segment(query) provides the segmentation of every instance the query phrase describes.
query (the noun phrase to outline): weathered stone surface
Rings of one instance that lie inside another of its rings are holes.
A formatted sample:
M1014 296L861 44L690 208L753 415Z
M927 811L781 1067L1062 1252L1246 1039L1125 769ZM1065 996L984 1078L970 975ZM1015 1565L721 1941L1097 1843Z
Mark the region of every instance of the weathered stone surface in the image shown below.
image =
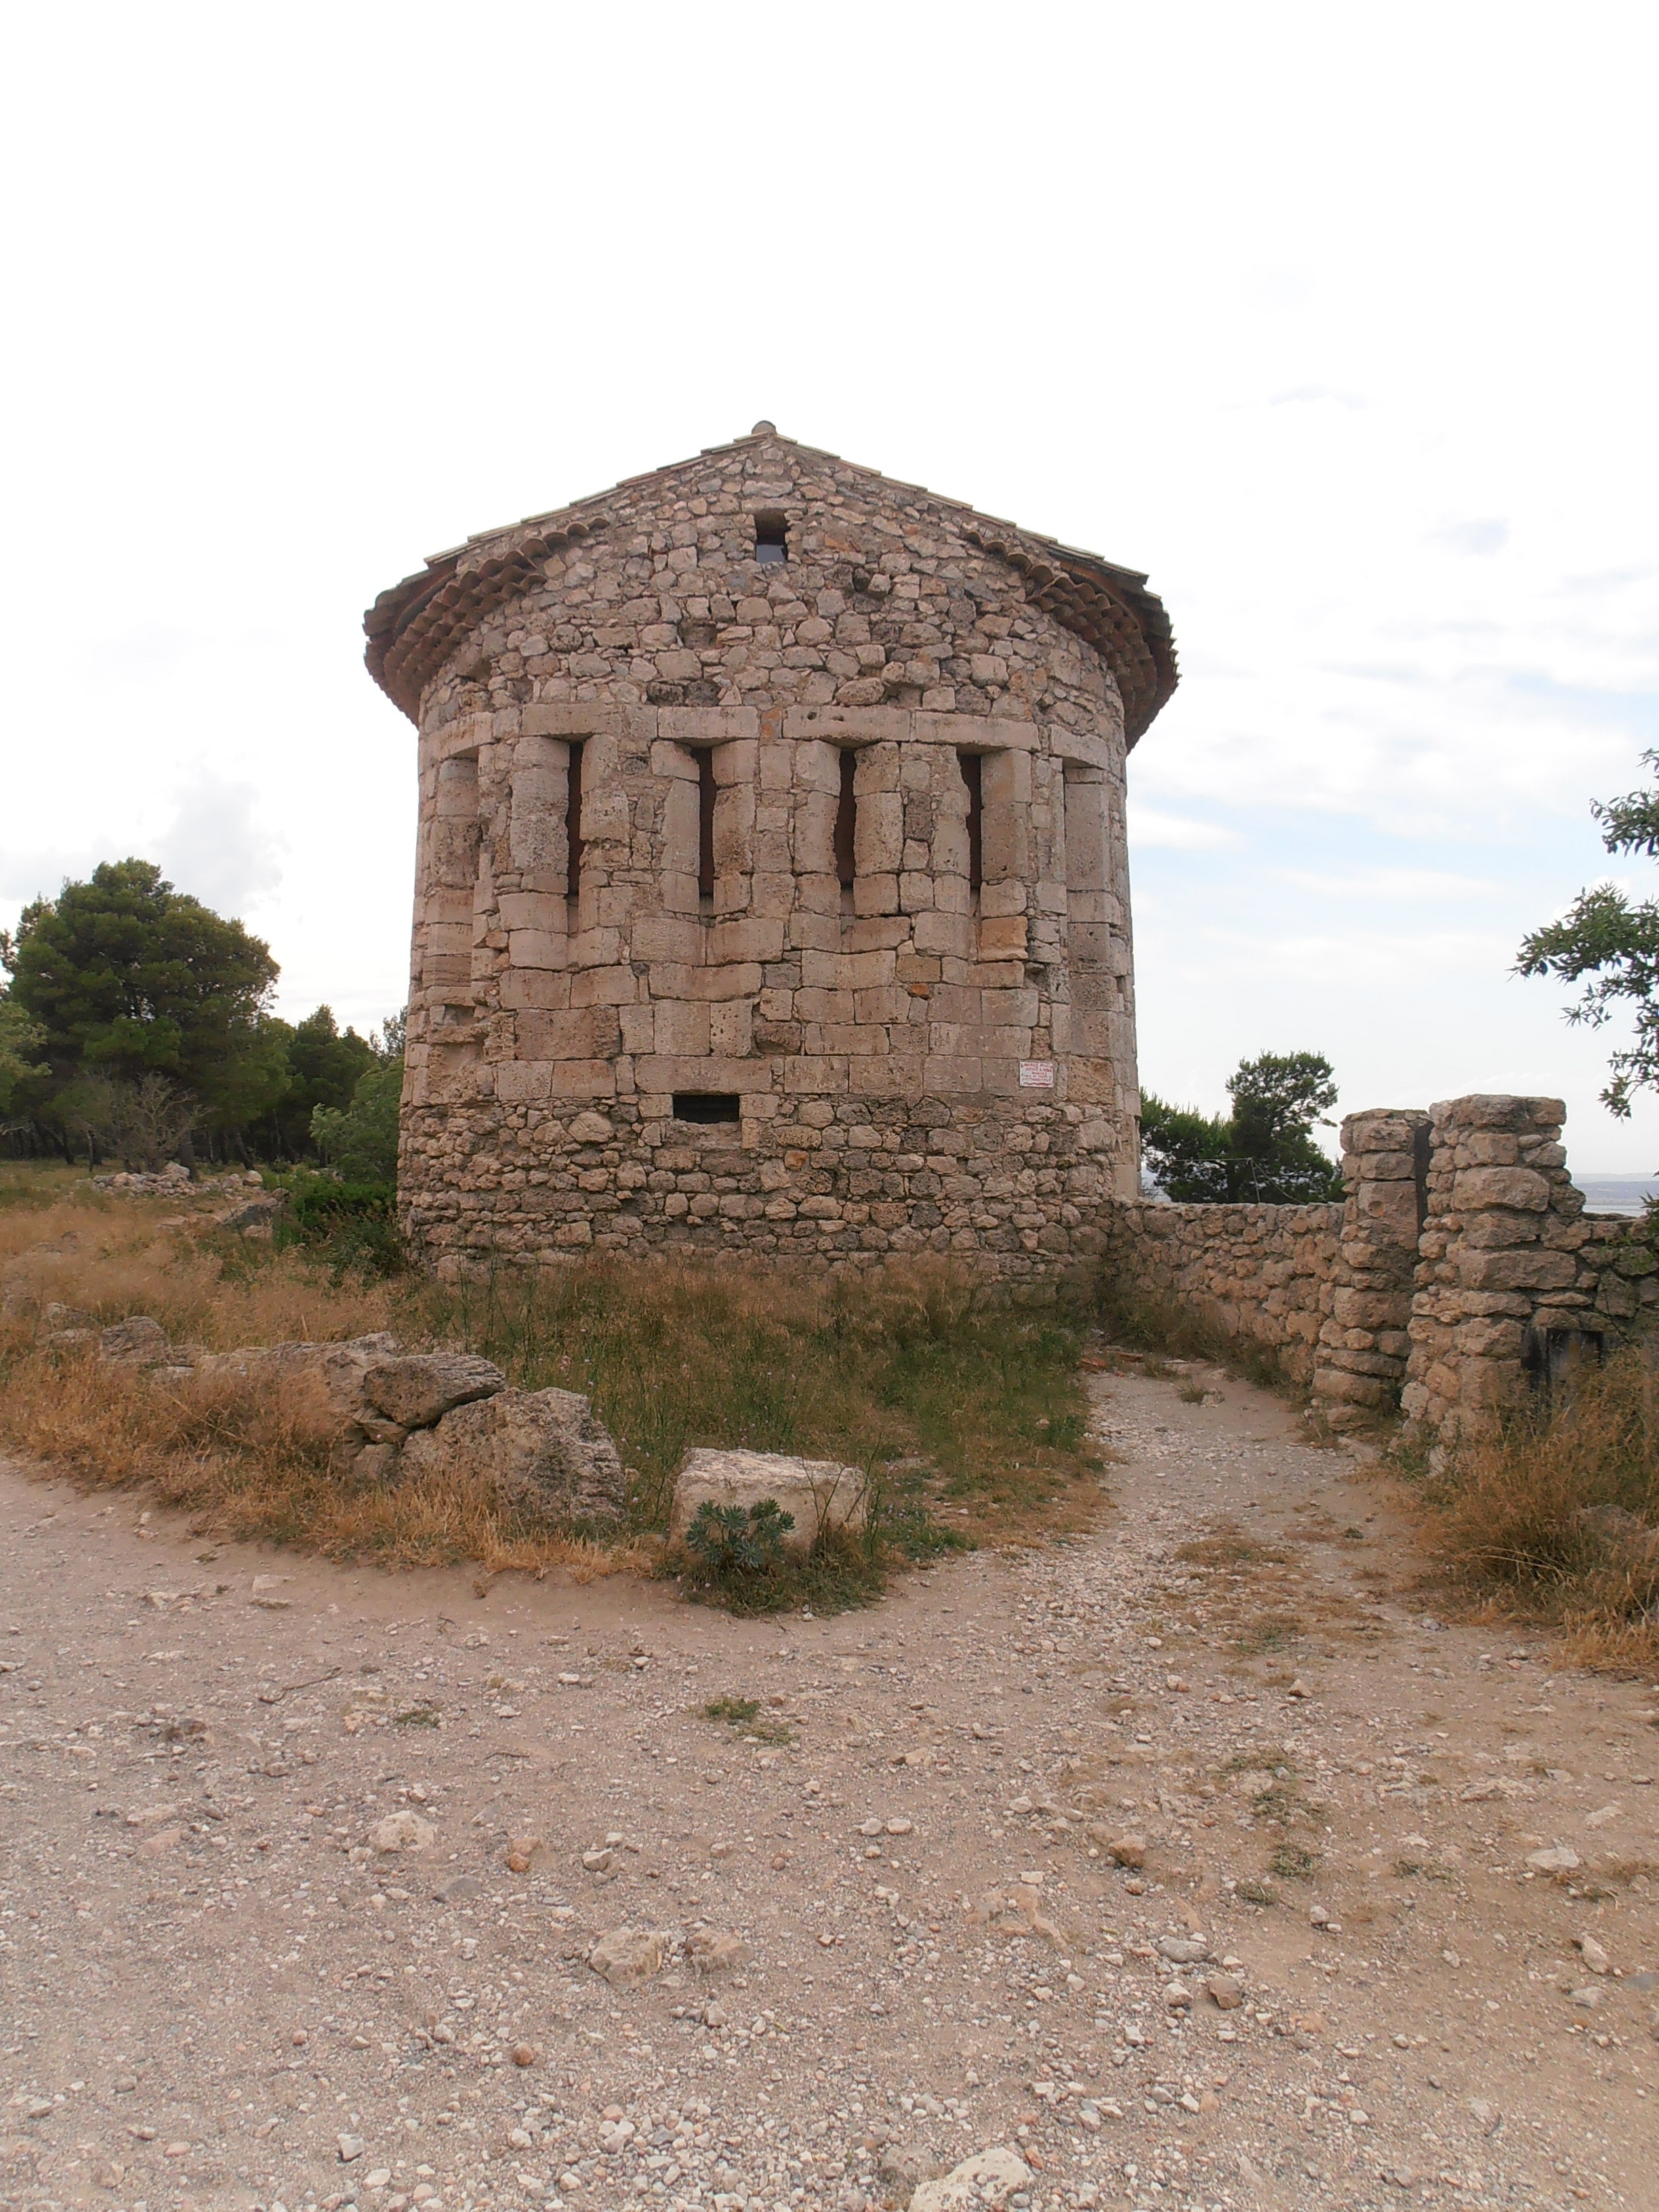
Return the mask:
M1134 1296L1188 1310L1221 1334L1271 1352L1288 1377L1305 1382L1311 1377L1322 1323L1329 1307L1344 1213L1338 1205L1176 1205L1141 1200L1115 1206L1100 1217L1105 1272Z
M429 1850L436 1840L436 1832L432 1823L410 1810L402 1809L380 1820L370 1833L371 1846L380 1854L408 1853L419 1854Z
M370 1366L364 1373L362 1389L368 1403L387 1419L410 1431L430 1426L456 1407L490 1396L506 1388L506 1377L492 1363L473 1355L452 1352L393 1357Z
M225 1231L251 1237L270 1232L289 1203L287 1194L282 1190L250 1199L236 1206L220 1221L219 1226Z
M614 1987L630 1990L642 1986L660 1972L669 1953L669 1939L664 1933L623 1925L600 1936L587 1954L587 1965Z
M703 1503L747 1509L770 1498L793 1517L793 1527L784 1538L784 1549L801 1556L810 1551L823 1528L860 1531L868 1522L868 1485L862 1470L834 1462L810 1461L787 1455L699 1448L689 1452L676 1480L669 1532L671 1543L683 1543L688 1527Z
M1527 1168L1474 1165L1462 1168L1454 1174L1451 1193L1451 1209L1464 1212L1496 1207L1514 1211L1542 1212L1549 1206L1550 1186L1544 1176Z
M173 1354L164 1328L150 1316L134 1316L103 1329L99 1335L99 1359L110 1364L146 1368L173 1364Z
M1155 1947L1159 1955L1170 1963L1179 1966L1189 1966L1201 1962L1210 1956L1211 1946L1201 1938L1166 1936L1158 1939Z
M689 1962L699 1973L708 1976L736 1971L749 1963L751 1955L750 1948L743 1937L733 1931L720 1931L700 1926L692 1930L686 1940L686 1955Z
M587 1397L558 1389L528 1392L505 1387L486 1398L453 1408L434 1425L410 1436L399 1457L398 1480L420 1476L483 1481L503 1508L556 1523L615 1522L625 1509L625 1480L615 1443L594 1416Z
M389 1333L377 1332L356 1339L320 1342L300 1340L266 1347L242 1347L224 1354L201 1354L196 1361L197 1371L204 1375L227 1373L274 1379L279 1385L304 1377L319 1389L331 1414L338 1425L338 1453L343 1462L353 1462L366 1445L397 1446L405 1431L370 1406L364 1391L364 1379L371 1368L398 1354L399 1348Z
M939 2179L921 2181L910 2199L910 2212L982 2212L982 2208L1004 2206L1015 2192L1029 2189L1036 2179L1032 2168L1010 2148L998 2146L973 2154Z

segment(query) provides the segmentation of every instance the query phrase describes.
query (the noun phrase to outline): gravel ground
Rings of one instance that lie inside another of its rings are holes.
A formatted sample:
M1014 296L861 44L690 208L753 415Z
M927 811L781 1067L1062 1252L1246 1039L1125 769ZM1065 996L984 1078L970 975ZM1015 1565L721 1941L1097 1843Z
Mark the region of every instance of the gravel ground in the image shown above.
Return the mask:
M1659 2204L1655 1690L1566 1672L1539 1638L1427 1619L1406 1525L1359 1452L1308 1448L1285 1407L1238 1382L1192 1371L1092 1378L1115 1502L1095 1535L1039 1553L972 1556L911 1578L879 1609L830 1620L732 1621L623 1577L587 1585L362 1571L203 1543L181 1522L0 1468L0 2208L550 2207L877 2208L986 2146L1018 2148L1032 2171L1015 2208ZM622 1926L661 1936L662 1966L639 1989L614 1989L587 1962L596 1939ZM706 1717L718 1698L756 1701L751 1718Z

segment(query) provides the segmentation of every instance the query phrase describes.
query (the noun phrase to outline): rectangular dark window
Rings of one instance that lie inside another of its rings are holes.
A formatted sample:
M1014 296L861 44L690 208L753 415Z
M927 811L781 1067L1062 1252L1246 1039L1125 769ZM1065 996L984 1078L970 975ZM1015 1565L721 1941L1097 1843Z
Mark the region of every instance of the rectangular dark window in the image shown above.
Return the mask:
M714 821L716 791L712 748L705 746L696 750L698 776L698 887L700 899L712 902L715 886L714 853Z
M573 900L578 897L584 842L582 833L582 780L585 740L574 740L568 746L567 814L568 870L567 894Z
M967 830L969 889L975 893L981 889L983 879L982 839L983 815L982 786L983 777L983 759L981 754L958 751L957 761L968 796Z
M780 512L762 512L755 516L757 561L763 565L782 564L787 559L787 518Z
M842 889L851 890L855 882L857 801L855 793L856 751L845 747L840 754L840 789L834 834L835 864L838 880Z
M672 1112L676 1119L696 1124L738 1123L740 1118L739 1097L736 1094L686 1092L672 1094Z

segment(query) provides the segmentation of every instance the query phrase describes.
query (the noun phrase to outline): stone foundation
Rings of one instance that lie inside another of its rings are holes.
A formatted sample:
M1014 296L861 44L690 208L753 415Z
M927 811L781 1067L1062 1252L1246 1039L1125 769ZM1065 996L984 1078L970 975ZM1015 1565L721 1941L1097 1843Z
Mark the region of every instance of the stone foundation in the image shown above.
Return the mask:
M544 1106L486 1102L452 1111L430 1130L416 1116L404 1137L405 1158L431 1143L430 1170L416 1176L407 1218L419 1245L443 1274L480 1269L494 1257L520 1265L598 1251L619 1255L747 1256L818 1267L871 1263L895 1255L954 1254L996 1275L1030 1276L1092 1259L1105 1248L1102 1222L1111 1218L1113 1139L1080 1106L942 1098L856 1100L783 1096L772 1115L703 1127L645 1117L632 1102L567 1116Z

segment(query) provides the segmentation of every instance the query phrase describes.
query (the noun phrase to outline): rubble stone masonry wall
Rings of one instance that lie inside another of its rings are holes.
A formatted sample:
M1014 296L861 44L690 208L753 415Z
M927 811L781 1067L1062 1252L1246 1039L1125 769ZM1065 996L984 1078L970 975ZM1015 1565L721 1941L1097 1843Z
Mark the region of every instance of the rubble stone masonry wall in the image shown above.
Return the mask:
M1184 1309L1224 1337L1273 1352L1289 1378L1307 1383L1333 1427L1401 1410L1410 1433L1446 1443L1478 1432L1534 1391L1568 1382L1577 1366L1623 1344L1659 1334L1659 1262L1636 1221L1589 1214L1566 1170L1561 1101L1474 1095L1424 1109L1379 1109L1348 1116L1340 1131L1346 1200L1340 1206L1169 1205L1143 1201L1109 1210L1105 1267L1121 1289Z
M1139 1200L1112 1206L1105 1216L1105 1268L1109 1277L1131 1297L1182 1309L1222 1337L1269 1352L1291 1380L1311 1382L1321 1334L1333 1307L1343 1212L1341 1205L1175 1204Z
M1138 1189L1137 1086L1124 790L1125 753L1175 682L1167 623L1139 580L760 428L750 439L441 557L370 611L370 665L420 729L420 818L399 1185L407 1233L441 1270L599 1250L750 1254L827 1265L918 1250L964 1254L1002 1273L1034 1273L1097 1251L1102 1208Z

